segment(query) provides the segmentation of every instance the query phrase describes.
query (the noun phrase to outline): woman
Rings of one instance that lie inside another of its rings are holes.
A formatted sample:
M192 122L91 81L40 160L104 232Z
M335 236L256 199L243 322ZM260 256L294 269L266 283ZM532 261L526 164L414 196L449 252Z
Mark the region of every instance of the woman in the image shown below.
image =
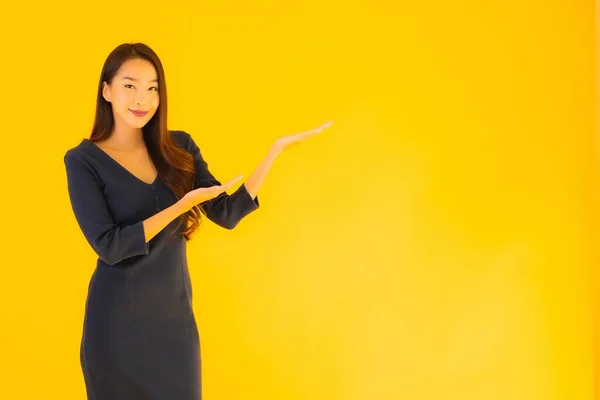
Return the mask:
M88 399L103 400L169 399L186 400L201 400L201 366L199 337L192 307L192 290L186 258L186 244L197 229L203 215L223 228L232 229L246 216L259 207L257 193L274 160L286 149L316 134L329 125L276 140L265 159L243 184L231 194L226 193L242 176L222 184L212 175L193 137L184 131L168 131L167 126L167 102L165 76L160 59L147 45L136 43L119 45L106 59L99 82L95 120L91 136L66 152L64 157L71 205L81 231L98 256L96 267L90 281L86 304L81 345L81 362Z

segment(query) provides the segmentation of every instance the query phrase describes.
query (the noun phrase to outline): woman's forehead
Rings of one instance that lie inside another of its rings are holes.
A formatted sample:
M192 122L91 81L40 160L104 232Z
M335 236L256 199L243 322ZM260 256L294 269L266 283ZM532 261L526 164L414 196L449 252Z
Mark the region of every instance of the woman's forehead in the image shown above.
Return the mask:
M124 63L119 70L117 76L118 78L123 79L129 80L135 82L158 82L157 74L153 65L149 62L145 60L136 59L132 60L129 60Z

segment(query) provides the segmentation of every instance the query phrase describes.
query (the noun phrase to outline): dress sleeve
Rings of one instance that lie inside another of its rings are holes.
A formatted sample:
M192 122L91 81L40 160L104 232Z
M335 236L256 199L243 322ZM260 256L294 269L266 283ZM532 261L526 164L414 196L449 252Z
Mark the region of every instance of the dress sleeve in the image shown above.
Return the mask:
M230 194L224 192L212 199L201 204L206 213L206 216L214 223L226 229L232 229L236 227L242 219L260 206L258 196L252 198L246 188L244 183L237 190ZM199 148L193 139L190 134L187 150L193 155L195 164L195 178L194 189L202 187L208 187L222 184L213 175L209 170L207 162L203 158Z
M64 161L66 169L68 191L72 209L79 226L86 239L98 256L108 265L114 265L129 257L148 254L149 250L148 244L145 239L145 233L142 221L126 226L117 226L113 220L106 203L99 183L91 169L82 161L71 155L65 154Z

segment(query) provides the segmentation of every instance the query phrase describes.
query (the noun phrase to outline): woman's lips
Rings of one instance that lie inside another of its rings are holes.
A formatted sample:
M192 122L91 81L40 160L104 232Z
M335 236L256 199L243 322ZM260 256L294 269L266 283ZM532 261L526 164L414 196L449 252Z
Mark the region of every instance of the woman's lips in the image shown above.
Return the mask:
M132 110L128 110L131 112L136 116L141 117L145 116L148 112L149 111L142 111Z

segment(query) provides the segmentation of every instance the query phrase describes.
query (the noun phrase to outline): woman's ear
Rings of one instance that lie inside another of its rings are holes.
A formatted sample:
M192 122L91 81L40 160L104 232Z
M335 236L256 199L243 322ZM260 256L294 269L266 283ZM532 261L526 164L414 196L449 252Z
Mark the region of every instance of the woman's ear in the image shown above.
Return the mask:
M103 82L102 95L106 101L110 103L110 86L105 82Z

